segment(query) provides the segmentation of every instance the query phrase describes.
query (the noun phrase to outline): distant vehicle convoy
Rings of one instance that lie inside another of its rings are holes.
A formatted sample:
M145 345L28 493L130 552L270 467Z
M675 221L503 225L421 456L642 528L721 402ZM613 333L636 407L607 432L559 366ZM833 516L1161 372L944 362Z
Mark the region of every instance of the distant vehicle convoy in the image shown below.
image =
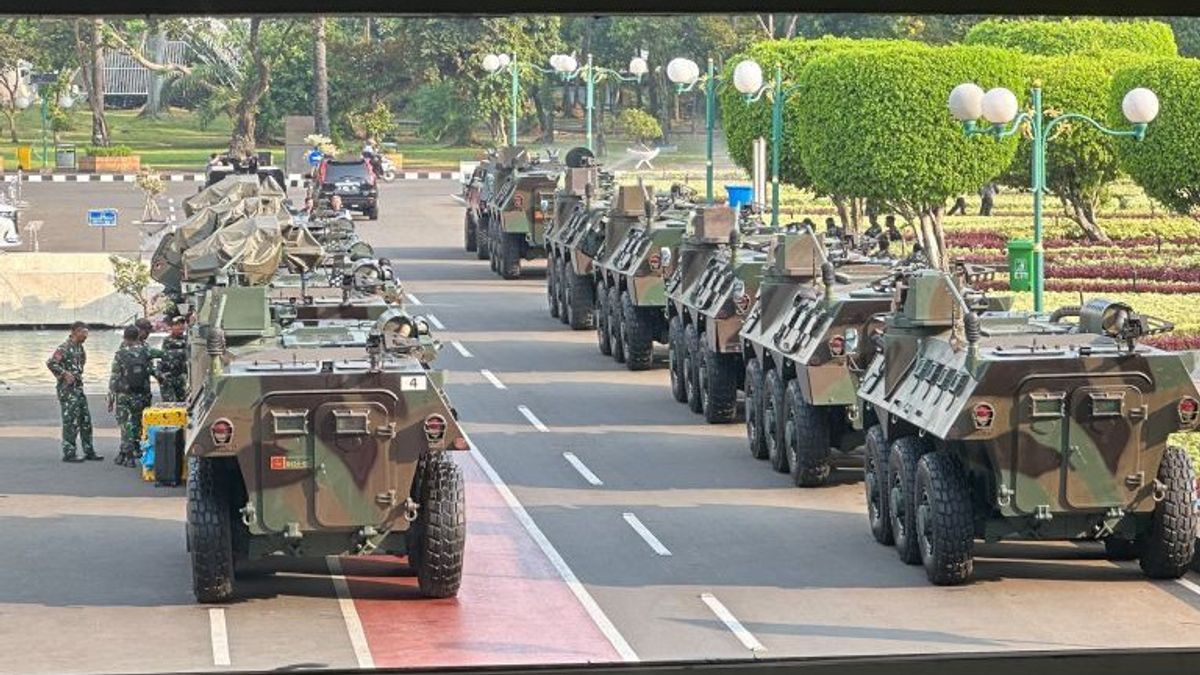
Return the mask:
M466 248L508 264L507 230L499 226L517 184L539 204L547 262L548 312L577 330L596 329L599 350L634 371L655 366L655 343L666 345L672 396L712 423L745 422L750 453L806 488L825 485L839 466L863 466L869 528L879 543L894 546L902 562L922 565L934 585L961 585L973 576L973 542L1018 539L1101 540L1110 559L1135 559L1150 578L1179 578L1193 560L1197 522L1193 468L1184 450L1167 444L1169 434L1196 430L1200 416L1200 367L1194 352L1166 352L1137 342L1172 327L1121 303L1098 299L1047 314L1010 311L1010 299L974 290L993 271L960 263L948 271L928 269L920 258L894 259L882 240L818 234L805 223L771 230L750 210L697 202L683 187L659 197L643 186L617 186L586 151L569 153L565 167L528 172L523 149L509 148L478 166L466 188Z

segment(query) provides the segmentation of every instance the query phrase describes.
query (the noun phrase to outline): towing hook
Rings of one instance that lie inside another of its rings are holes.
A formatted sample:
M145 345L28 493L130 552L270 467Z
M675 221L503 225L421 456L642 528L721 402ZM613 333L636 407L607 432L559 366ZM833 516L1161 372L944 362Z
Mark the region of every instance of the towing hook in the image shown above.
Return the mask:
M406 499L403 505L404 509L403 517L409 523L413 522L417 519L419 511L419 505L410 498Z
M1155 503L1161 502L1167 497L1167 486L1159 480L1157 478L1154 482L1153 497Z

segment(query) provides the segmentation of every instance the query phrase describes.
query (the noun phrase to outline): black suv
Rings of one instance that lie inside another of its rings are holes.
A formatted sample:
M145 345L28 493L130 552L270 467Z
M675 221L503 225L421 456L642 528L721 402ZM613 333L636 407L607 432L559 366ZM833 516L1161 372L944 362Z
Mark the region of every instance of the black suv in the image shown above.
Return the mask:
M339 195L344 208L362 213L371 220L378 219L378 190L374 171L366 159L358 159L345 161L325 160L319 165L316 175L318 201L326 201L334 195Z

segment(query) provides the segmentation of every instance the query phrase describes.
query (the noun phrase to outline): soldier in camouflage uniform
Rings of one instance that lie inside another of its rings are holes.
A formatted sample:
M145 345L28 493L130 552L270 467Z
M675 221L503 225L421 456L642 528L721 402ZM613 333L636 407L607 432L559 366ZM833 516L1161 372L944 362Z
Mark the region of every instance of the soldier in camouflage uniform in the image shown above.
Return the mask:
M134 467L140 454L141 421L143 409L151 404L152 399L150 380L153 369L152 359L162 358L163 354L161 350L149 347L141 340L142 332L137 325L126 327L123 334L123 343L114 356L109 384L108 410L115 413L121 432L120 450L114 461L119 465Z
M84 322L74 322L67 340L59 346L47 362L47 366L57 379L56 390L60 404L62 419L62 458L64 462L81 462L85 460L103 460L102 456L97 455L93 448L93 430L86 396L83 390L83 375L86 359L84 344L88 336L88 328ZM84 454L82 458L78 457L76 443L77 436Z
M171 321L170 335L164 338L161 345L163 355L158 364L157 375L160 385L161 400L165 402L182 402L186 400L187 394L188 343L186 333L187 319L182 316L175 316Z

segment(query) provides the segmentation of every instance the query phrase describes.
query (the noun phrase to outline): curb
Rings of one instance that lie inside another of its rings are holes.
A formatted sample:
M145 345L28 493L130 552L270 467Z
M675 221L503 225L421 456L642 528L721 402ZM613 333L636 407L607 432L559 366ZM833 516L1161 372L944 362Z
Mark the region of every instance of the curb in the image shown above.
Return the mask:
M82 173L64 174L17 173L6 175L0 174L3 180L18 180L28 183L73 183L77 182L124 183L134 183L138 177L133 174ZM458 171L406 171L397 173L396 180L459 180L461 175ZM163 173L160 178L167 182L203 182L205 177L204 173ZM308 179L301 174L288 174L288 187L303 187L307 185Z

